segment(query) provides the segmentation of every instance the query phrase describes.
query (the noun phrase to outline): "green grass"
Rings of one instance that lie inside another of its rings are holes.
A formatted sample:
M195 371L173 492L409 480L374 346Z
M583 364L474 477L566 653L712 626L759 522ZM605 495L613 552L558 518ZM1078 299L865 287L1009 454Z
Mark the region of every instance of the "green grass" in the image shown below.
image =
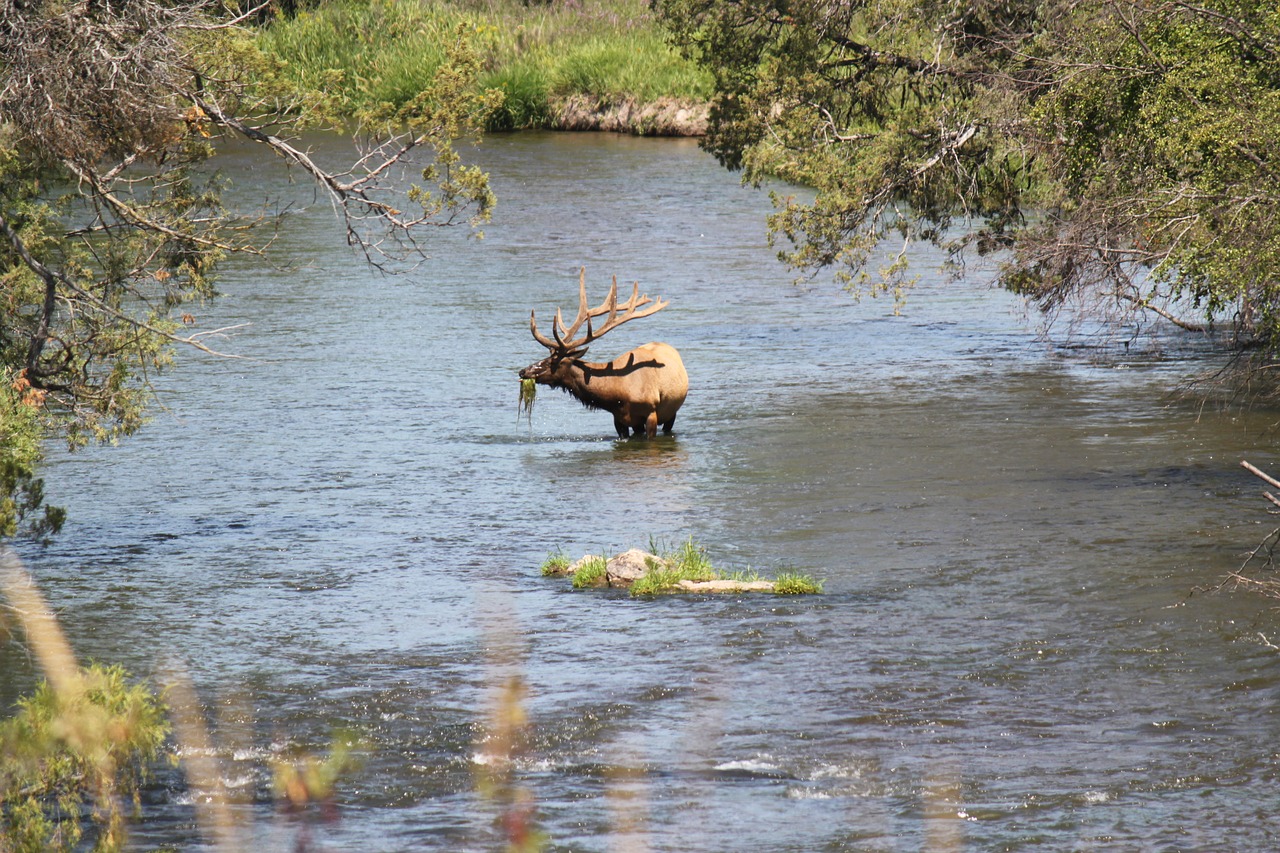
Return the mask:
M303 90L322 90L336 102L338 109L352 112L382 104L400 107L429 86L435 71L445 57L443 47L462 15L415 3L367 2L340 0L274 23L262 31L257 42L265 53L285 63L282 75Z
M703 85L701 73L672 52L659 32L639 31L595 36L567 46L565 53L552 65L550 78L553 92L558 95L585 94L608 100L618 100L630 97L643 101L652 101L667 96L702 99L710 93Z
M712 563L704 547L689 537L673 551L662 555L668 567L653 571L636 582L631 589L632 595L646 595L669 591L678 587L681 581L703 582L717 580L724 580L746 583L769 579L752 569L730 572L716 568ZM809 576L794 572L782 572L773 581L775 594L816 594L822 592L822 582ZM651 541L651 550L661 554L661 550L654 547Z
M267 54L283 63L282 76L302 89L323 91L338 110L353 115L381 108L399 108L428 86L443 57L443 46L462 25L482 58L481 88L502 89L508 102L489 119L491 131L545 126L552 97L580 94L610 101L632 98L645 103L664 97L695 101L709 99L712 85L709 75L678 54L667 42L645 0L605 0L579 6L561 2L525 4L514 0L419 2L384 0L332 0L288 18L279 18L261 32L257 43Z
M548 103L549 85L543 70L531 64L516 63L488 73L481 77L480 86L485 89L498 89L504 93L503 103L489 116L485 129L490 132L518 130L540 127L546 125L550 112Z
M697 543L690 537L683 542L672 554L665 555L665 559L670 563L675 571L681 575L681 579L694 581L719 579L721 575L712 565L705 548Z
M607 568L607 559L602 556L594 556L585 562L573 575L573 588L582 588L600 585L604 582Z
M549 554L540 567L540 571L543 576L553 576L564 575L571 563L570 558L562 551L558 551L552 554Z
M811 594L821 594L823 586L822 581L814 579L810 576L793 572L780 572L774 580L774 593L780 595Z

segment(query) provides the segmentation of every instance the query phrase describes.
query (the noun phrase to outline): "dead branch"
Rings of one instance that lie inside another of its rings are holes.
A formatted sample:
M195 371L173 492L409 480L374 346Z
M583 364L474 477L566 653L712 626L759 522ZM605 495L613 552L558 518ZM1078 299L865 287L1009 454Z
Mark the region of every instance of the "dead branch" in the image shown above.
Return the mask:
M122 221L143 229L155 232L177 240L189 241L206 247L219 249L229 253L244 252L255 254L263 254L259 248L252 246L238 246L203 237L196 234L181 232L145 215L118 197L94 171L68 159L63 164L81 181L89 185L96 197L106 202L116 213Z
M1242 459L1241 466L1265 482L1274 487L1280 489L1280 480L1275 479L1247 461Z
M1275 569L1275 552L1280 543L1280 527L1270 533L1251 551L1238 569L1230 574L1227 581L1238 587L1243 586L1259 592L1267 597L1280 598L1280 579L1250 577L1244 573L1255 560L1262 560L1264 569ZM1280 481L1245 460L1241 460L1242 467L1269 485L1280 490ZM1275 505L1280 507L1280 499L1268 491L1264 491L1262 496Z

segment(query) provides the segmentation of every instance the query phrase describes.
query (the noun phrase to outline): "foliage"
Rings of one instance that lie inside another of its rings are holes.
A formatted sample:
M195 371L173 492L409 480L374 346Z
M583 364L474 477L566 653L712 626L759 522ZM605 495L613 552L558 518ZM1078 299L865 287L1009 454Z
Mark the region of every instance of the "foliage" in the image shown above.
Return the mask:
M162 704L144 685L132 685L121 668L95 665L79 671L71 689L57 689L43 681L33 694L19 702L17 715L0 722L0 794L0 850L71 850L80 848L86 807L97 835L95 850L118 850L123 842L123 801L130 800L136 808L139 785L162 752L168 729Z
M550 839L537 827L535 802L529 790L519 783L515 770L517 760L526 753L530 737L528 716L523 702L527 691L523 678L512 676L506 679L494 696L487 722L477 745L477 755L484 757L476 762L476 786L480 796L499 810L495 823L501 828L505 843L503 848L506 853L536 853L547 848Z
M704 100L710 93L709 76L671 47L644 0L612 0L584 5L569 2L519 3L509 0L443 3L399 3L388 0L337 0L275 21L262 32L261 47L282 62L282 73L305 90L324 85L334 96L336 110L356 116L376 105L396 107L418 90L440 58L440 35L461 26L471 33L482 64L479 87L501 91L504 97L487 118L487 130L512 130L546 126L552 97L584 93L612 101L630 98L645 101L668 97Z
M44 393L34 388L20 375L14 375L8 368L0 368L0 539L13 537L21 533L39 537L57 533L66 514L62 509L44 504L44 482L34 475L42 458L43 421L42 412Z
M141 812L140 786L161 759L180 766L195 807L196 824L216 849L248 850L243 815L234 815L228 807L226 772L218 758L219 746L206 722L205 710L181 667L170 667L163 700L118 667L80 667L56 617L17 555L0 543L0 638L6 638L17 623L28 650L47 678L31 695L18 701L14 715L0 721L0 851L88 850L115 851L126 847L125 806ZM307 848L308 826L314 819L328 823L338 819L337 783L358 765L369 744L351 730L338 730L325 757L300 748L273 753L272 774L276 802L295 825L300 824L297 849Z
M1124 302L1146 306L1168 296L1181 297L1209 319L1226 317L1240 336L1274 354L1280 352L1280 318L1276 311L1280 289L1280 177L1273 171L1280 145L1280 14L1274 4L1229 1L1191 12L1140 6L1132 20L1116 15L1096 18L1085 33L1067 33L1065 53L1089 60L1079 75L1063 75L1028 112L1042 139L1045 165L1053 179L1044 198L1052 216L1028 226L1015 244L1007 280L1011 286L1050 307L1102 284ZM1082 247L1059 245L1079 233L1085 239Z
M373 262L421 250L416 235L439 225L480 224L495 202L482 171L461 164L453 140L476 133L498 97L475 86L481 68L465 31L436 30L432 71L389 93L374 89L360 119L375 141L345 173L327 173L286 140L289 130L332 121L337 114L329 87L340 69L300 91L220 2L81 3L73 13L61 5L0 0L0 267L0 428L7 440L0 455L0 536L55 530L61 517L56 509L39 517L43 496L33 472L40 456L32 438L38 431L65 436L72 446L127 437L144 423L152 377L171 363L176 344L214 353L208 343L226 330L200 327L200 305L215 295L214 274L218 262L230 254L262 254L272 237L269 217L235 217L219 202L222 182L209 164L221 142L236 137L264 145L325 188L346 226L348 241ZM404 191L388 179L397 163L407 163L422 151L422 183Z
M344 730L334 733L329 753L322 757L304 751L287 758L278 758L273 764L272 785L274 798L296 815L317 806L321 817L331 819L336 813L336 789L338 781L360 766L363 754L368 748L367 742L354 731Z
M808 0L656 0L656 8L678 43L716 77L708 150L754 183L775 175L816 189L812 203L777 195L770 233L790 244L780 256L803 272L828 268L852 290L874 293L906 284L905 253L914 241L929 240L955 251L1002 252L1001 282L1048 309L1092 299L1102 310L1149 310L1190 326L1186 312L1233 321L1242 339L1262 343L1273 356L1280 351L1280 196L1275 166L1280 154L1280 6L1261 0L1210 0L1204 3L990 0L958 5L925 0L866 0L837 4Z

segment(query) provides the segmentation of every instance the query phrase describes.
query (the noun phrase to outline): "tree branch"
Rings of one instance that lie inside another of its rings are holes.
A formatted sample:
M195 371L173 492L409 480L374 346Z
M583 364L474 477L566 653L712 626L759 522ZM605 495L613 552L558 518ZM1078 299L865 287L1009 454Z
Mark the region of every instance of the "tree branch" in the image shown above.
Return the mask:
M189 241L210 248L214 248L229 252L240 253L263 254L260 249L250 246L235 246L190 233L180 232L142 214L115 195L98 177L92 170L68 159L64 164L78 178L91 186L96 196L104 200L127 222L141 228L162 234L176 240Z
M26 368L28 379L34 386L42 377L42 373L39 369L39 362L49 335L53 316L56 309L57 288L59 276L33 256L25 243L9 223L2 210L0 210L0 230L23 263L44 282L44 293L38 323L29 343L26 361Z

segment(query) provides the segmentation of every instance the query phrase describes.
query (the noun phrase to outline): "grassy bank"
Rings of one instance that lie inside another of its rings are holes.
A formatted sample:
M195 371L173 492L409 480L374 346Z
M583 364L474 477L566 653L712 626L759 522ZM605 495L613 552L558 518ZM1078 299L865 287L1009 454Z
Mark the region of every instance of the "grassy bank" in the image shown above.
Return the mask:
M283 63L283 75L296 85L328 92L338 109L353 115L378 106L400 107L428 85L443 56L443 46L461 26L469 34L484 63L480 86L502 90L505 104L490 118L490 131L564 126L578 110L608 111L627 105L639 132L646 130L636 106L663 103L686 105L705 103L711 91L711 79L669 46L644 0L605 0L591 3L562 0L525 5L517 0L483 0L448 2L425 0L336 0L271 23L258 40L264 51Z

